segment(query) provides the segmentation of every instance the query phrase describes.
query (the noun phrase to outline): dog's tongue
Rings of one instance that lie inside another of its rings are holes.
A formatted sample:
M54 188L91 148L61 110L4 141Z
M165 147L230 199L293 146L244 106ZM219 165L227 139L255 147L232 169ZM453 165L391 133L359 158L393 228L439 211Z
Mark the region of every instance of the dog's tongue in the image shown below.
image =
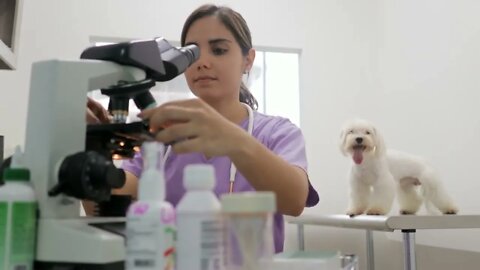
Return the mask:
M363 160L363 149L355 149L353 153L353 159L356 164L361 164Z

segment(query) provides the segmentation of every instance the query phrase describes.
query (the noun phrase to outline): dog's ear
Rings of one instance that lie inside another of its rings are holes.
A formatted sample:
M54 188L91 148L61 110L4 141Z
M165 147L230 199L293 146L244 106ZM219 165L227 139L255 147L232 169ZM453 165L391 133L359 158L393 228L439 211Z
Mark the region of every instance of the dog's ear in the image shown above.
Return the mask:
M346 152L345 147L346 140L347 134L348 133L344 127L341 131L340 136L339 146L340 150L343 155L347 156L348 153Z
M380 134L376 128L373 128L373 132L374 136L373 135L375 146L375 154L376 156L380 156L385 155L386 151L386 147L385 142L382 135Z

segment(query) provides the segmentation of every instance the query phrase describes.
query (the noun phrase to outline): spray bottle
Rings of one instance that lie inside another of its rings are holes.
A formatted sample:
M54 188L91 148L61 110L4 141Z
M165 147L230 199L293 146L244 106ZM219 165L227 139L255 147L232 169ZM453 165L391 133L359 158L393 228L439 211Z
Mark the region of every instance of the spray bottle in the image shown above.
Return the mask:
M36 224L36 213L37 205L34 191L30 183L30 171L24 166L23 159L23 155L19 146L17 146L13 155L10 167L5 169L3 173L5 184L0 187L0 270L20 269L25 270L32 270L34 257Z
M144 167L139 182L139 200L130 206L127 215L127 239L126 247L127 251L126 262L126 270L174 270L174 244L176 232L175 229L175 212L173 206L169 203L165 201L165 192L166 186L164 176L163 164L158 168L158 162L159 158L164 152L164 146L155 142L145 142L143 145L143 151Z

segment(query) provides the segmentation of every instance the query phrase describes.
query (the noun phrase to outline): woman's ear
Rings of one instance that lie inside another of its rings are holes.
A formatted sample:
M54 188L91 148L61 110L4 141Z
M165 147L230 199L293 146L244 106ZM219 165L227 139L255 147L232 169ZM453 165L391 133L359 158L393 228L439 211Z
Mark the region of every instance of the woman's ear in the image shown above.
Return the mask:
M245 60L244 73L248 73L251 69L253 65L255 58L256 53L255 49L251 48L245 58Z

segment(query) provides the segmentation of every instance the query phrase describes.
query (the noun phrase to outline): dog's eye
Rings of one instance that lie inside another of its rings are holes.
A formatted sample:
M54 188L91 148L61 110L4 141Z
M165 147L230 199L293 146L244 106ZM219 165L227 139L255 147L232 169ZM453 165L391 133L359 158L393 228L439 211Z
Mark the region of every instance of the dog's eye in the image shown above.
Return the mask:
M351 134L355 131L353 130L349 130L348 133Z
M370 131L366 131L366 134L369 135L372 133Z

